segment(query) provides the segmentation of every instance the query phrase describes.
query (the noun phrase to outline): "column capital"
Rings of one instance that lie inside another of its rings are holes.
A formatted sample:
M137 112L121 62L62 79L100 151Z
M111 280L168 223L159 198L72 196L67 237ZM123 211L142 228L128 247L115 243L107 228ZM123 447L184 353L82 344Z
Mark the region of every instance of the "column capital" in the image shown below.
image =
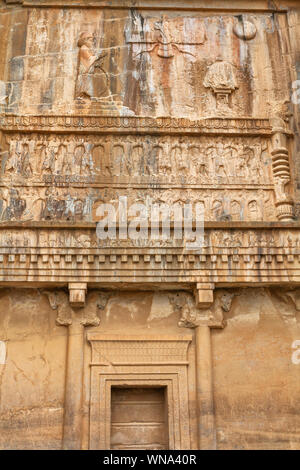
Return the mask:
M180 295L184 298L179 298L176 300L177 304L177 309L181 312L181 317L179 321L179 327L196 328L200 326L206 326L210 328L224 328L226 324L224 317L224 312L229 312L235 294L224 289L216 291L215 296L213 296L213 289L196 289L198 296L200 294L202 302L200 303L201 307L198 307L191 294L185 293Z
M72 287L71 287L69 295L66 291L57 289L52 291L42 291L48 298L51 308L57 311L56 324L63 326L69 326L73 324L84 326L98 326L100 322L99 311L104 310L110 296L110 294L99 290L92 290L86 295L85 283L71 283ZM72 304L70 297L74 295ZM84 304L82 304L83 301L83 295L84 297ZM79 309L75 307L84 307ZM82 302L79 302L80 298Z

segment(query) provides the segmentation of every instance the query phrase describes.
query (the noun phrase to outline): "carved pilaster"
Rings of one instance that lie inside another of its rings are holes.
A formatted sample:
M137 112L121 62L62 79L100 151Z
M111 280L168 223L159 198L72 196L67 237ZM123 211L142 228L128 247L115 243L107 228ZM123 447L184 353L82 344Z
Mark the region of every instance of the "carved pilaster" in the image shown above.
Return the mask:
M290 173L289 156L287 138L284 127L284 122L279 118L273 120L273 131L274 133L271 140L272 145L272 149L271 153L272 157L272 166L275 189L275 198L276 214L278 219L284 221L289 221L293 220L293 210L294 202L286 190L286 186L290 183L291 178Z
M216 449L216 435L213 392L212 348L211 343L211 328L222 328L226 325L222 313L230 310L234 294L224 290L217 291L213 301L213 285L209 285L197 284L195 291L195 299L188 293L177 294L170 299L181 314L179 326L191 328L195 328L196 352L196 373L197 395L198 423L198 437L199 449L204 450L211 450Z
M68 326L67 352L64 412L63 443L63 448L68 450L72 449L76 450L81 449L82 435L82 408L83 386L83 372L84 330L84 326L98 326L100 322L98 311L105 308L108 299L108 295L102 292L94 291L88 293L86 305L84 308L75 308L85 303L87 283L69 283L70 299L67 293L61 290L44 292L48 297L51 308L57 311L57 316L56 321L58 325Z

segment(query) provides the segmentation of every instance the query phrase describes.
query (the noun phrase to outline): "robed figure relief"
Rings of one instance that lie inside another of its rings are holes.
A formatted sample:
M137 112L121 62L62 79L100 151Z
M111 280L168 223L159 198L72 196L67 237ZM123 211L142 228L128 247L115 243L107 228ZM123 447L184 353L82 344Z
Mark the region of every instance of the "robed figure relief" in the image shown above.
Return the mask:
M79 49L77 71L77 76L75 92L75 98L80 100L107 101L111 101L112 99L109 87L109 78L107 73L103 67L103 60L106 55L105 53L101 53L95 54L94 47L94 39L93 35L87 32L81 32L77 45L78 45Z

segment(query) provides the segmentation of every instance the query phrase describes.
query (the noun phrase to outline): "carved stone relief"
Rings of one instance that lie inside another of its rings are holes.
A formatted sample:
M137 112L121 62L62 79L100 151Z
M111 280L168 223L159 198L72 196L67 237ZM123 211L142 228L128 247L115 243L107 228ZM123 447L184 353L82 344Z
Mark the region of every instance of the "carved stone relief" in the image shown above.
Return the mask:
M56 324L63 326L68 326L72 324L74 317L84 326L98 326L100 323L99 312L104 309L110 294L99 291L92 291L88 292L86 306L80 309L72 308L69 301L69 297L68 293L62 290L57 290L53 291L42 291L48 298L51 308L57 311Z
M230 111L230 96L233 91L238 88L237 80L236 79L234 70L231 64L220 59L209 67L205 76L203 84L207 88L211 89L215 96L216 102L216 108L218 112L225 112L225 113Z
M82 32L79 37L78 44L79 49L78 60L78 67L76 84L75 95L79 100L94 99L102 99L108 101L112 100L111 94L109 88L109 82L107 73L103 68L102 60L106 54L101 52L97 54L94 54L94 36L87 32Z
M6 159L2 158L4 178L37 179L42 177L45 182L51 182L51 177L60 176L55 181L64 183L64 177L75 182L91 182L90 176L110 178L116 176L129 177L165 177L169 181L175 181L186 176L189 182L207 184L242 184L253 183L263 185L272 179L271 168L271 158L268 151L268 140L259 138L232 138L184 137L124 136L84 137L33 135L23 138L19 135L9 135L8 140L9 149Z
M187 46L196 46L205 43L205 29L203 21L198 20L196 30L188 29L188 22L182 18L181 20L164 17L158 18L148 18L145 20L140 14L132 13L132 22L126 31L126 42L133 45L135 57L147 53L155 53L158 57L168 59L173 58L176 53L181 53L193 56L194 55Z
M240 15L237 20L233 28L234 33L238 38L246 41L249 40L253 39L256 35L257 31L255 24L251 21L245 19Z
M50 230L45 229L25 228L21 231L13 228L2 228L0 231L0 247L7 249L8 247L15 248L21 247L44 248L96 248L100 246L109 246L113 241L102 240L98 239L94 228L84 230L80 228L72 230L64 229L57 230L53 228ZM214 229L206 229L204 235L203 248L243 248L251 250L252 248L263 249L273 249L276 256L276 249L281 247L283 253L291 254L294 252L289 253L289 249L294 250L297 257L300 246L300 236L297 229L285 229L279 230L247 229L242 230L234 229L230 230L223 228L218 230ZM168 246L181 247L183 242L175 241L171 238L168 240L153 240L145 241L145 246ZM116 240L114 246L134 246L134 240L126 240L126 244L121 240Z
M179 312L181 316L178 325L182 327L193 328L203 325L213 327L221 328L225 326L223 315L224 312L230 312L231 304L235 294L225 290L217 290L215 293L215 299L213 304L210 308L200 309L196 307L194 296L190 293L182 292L178 292L173 294L169 294L169 298L175 310Z
M50 28L46 10L33 8L29 13L27 35L23 38L25 48L23 54L12 58L15 63L10 80L7 84L7 103L9 111L21 114L43 111L60 112L70 114L131 115L194 117L212 115L206 94L216 93L218 113L228 112L228 101L233 114L259 116L265 99L263 77L249 72L256 69L260 58L267 63L271 52L267 49L257 53L257 31L265 35L265 23L274 21L269 12L262 12L254 17L250 15L219 14L161 13L131 8L125 17L119 12L113 21L104 15L102 10L91 9L82 16L74 10L62 13L59 9L52 11L51 19L58 27ZM206 74L216 77L227 76L225 86L204 88ZM235 42L240 40L243 45L245 41L251 50L247 59L247 54L236 54ZM229 86L228 75L230 66L234 69L235 80L232 75ZM271 73L268 81L268 94L274 85ZM51 84L47 74L47 70L51 70ZM253 89L258 98L253 100ZM24 72L20 81L20 68ZM215 41L221 36L224 41Z

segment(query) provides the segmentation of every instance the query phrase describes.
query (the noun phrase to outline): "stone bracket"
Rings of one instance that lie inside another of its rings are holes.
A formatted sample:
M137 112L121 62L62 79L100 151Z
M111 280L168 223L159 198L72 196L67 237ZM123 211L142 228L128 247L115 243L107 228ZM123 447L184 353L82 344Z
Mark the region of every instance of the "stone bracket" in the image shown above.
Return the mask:
M209 307L213 304L214 300L214 291L215 285L212 283L197 283L194 291L196 307L200 309L204 309Z
M69 292L69 301L71 306L76 308L83 307L84 307L86 299L87 285L87 283L70 283L68 284Z

